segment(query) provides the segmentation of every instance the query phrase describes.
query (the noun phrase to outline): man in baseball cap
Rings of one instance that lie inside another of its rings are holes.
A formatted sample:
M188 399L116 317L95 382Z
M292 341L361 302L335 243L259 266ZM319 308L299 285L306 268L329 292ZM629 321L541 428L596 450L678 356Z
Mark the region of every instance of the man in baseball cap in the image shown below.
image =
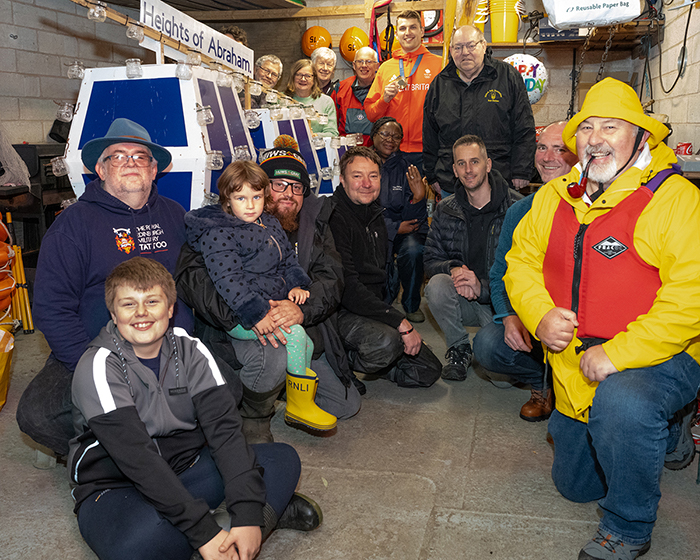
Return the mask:
M700 191L677 173L675 153L662 142L668 131L665 125L645 114L635 92L625 84L608 77L591 88L579 113L566 124L562 139L580 161L568 174L551 181L534 196L532 208L515 231L504 282L513 307L527 329L546 345L546 355L552 368L556 407L548 424L554 444L552 479L563 496L578 503L597 500L603 513L596 536L581 549L579 559L631 560L649 551L661 491L659 484L663 468L679 470L691 464L695 451L690 429L700 377L700 293L697 282L700 270L697 242L700 237Z
M17 409L17 420L21 430L59 455L68 454L68 440L74 436L71 413L71 384L73 372L81 356L110 318L104 299L104 281L116 265L137 255L159 261L173 274L181 246L185 243L184 210L180 204L159 194L154 180L157 174L166 170L172 158L168 150L151 141L151 136L144 127L126 118L116 118L103 136L92 139L82 148L82 159L87 169L99 177L89 183L77 203L66 208L48 230L42 241L37 267L33 308L36 325L43 332L52 352L44 367L31 382L22 396ZM180 301L175 307L174 324L192 332L193 322L189 308Z

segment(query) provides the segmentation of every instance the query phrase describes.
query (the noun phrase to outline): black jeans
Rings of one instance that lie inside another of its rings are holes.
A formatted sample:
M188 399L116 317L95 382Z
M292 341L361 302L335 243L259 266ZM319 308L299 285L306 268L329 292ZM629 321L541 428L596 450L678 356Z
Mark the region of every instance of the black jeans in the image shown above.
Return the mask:
M338 331L348 354L348 361L353 370L365 373L384 375L387 379L403 387L430 387L440 376L442 364L424 343L417 355L413 356L404 353L403 340L397 329L386 324L342 310L338 313Z
M68 455L68 442L75 435L72 420L72 407L71 390L73 373L61 362L50 356L43 368L28 385L21 397L17 407L16 417L20 430L29 436L38 443L52 450L58 455Z

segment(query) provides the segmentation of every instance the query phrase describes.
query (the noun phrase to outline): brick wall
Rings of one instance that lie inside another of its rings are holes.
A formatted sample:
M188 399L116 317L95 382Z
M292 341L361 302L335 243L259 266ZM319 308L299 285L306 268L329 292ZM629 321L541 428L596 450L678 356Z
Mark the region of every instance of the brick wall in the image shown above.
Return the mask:
M664 87L668 90L672 86L677 74L677 61L683 41L689 9L692 13L686 46L688 53L688 64L684 76L679 79L675 87L667 94L663 92L659 79L659 47L652 49L650 61L653 92L656 101L653 108L655 113L668 115L673 131L667 141L668 145L674 148L678 142L692 142L696 152L700 147L700 9L695 8L685 8L680 10L666 11L665 39L662 44L661 73ZM637 62L638 72L642 72L642 62ZM645 92L644 101L649 99L649 95Z
M12 143L48 141L48 133L54 120L57 107L53 100L75 103L81 82L66 78L67 63L79 58L88 67L94 67L122 65L126 58L139 57L146 63L154 63L155 55L125 37L125 27L110 22L98 23L86 19L87 9L66 0L1 0L0 5L0 122ZM137 19L138 13L120 8L123 12Z

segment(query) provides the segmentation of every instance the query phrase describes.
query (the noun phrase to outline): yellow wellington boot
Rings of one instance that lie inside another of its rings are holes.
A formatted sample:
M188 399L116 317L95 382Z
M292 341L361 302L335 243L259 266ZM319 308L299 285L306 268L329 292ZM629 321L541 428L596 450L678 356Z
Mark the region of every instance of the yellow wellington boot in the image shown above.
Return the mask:
M318 378L314 371L306 368L306 376L296 375L288 372L286 377L287 381L287 386L286 390L287 398L285 421L289 426L317 431L328 431L334 429L337 423L337 418L318 407L314 401L318 383Z

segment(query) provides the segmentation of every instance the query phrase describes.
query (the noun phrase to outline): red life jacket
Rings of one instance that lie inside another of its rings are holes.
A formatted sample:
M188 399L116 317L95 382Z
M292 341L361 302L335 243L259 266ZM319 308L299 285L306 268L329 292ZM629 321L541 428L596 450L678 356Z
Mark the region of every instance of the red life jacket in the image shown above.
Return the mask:
M658 269L644 262L635 249L633 239L636 224L640 215L662 182L676 170L671 169L660 172L646 185L642 186L607 213L588 224L580 224L571 205L562 199L555 213L543 266L545 286L556 306L570 309L576 313L579 324L577 338L611 339L651 308L661 284Z

